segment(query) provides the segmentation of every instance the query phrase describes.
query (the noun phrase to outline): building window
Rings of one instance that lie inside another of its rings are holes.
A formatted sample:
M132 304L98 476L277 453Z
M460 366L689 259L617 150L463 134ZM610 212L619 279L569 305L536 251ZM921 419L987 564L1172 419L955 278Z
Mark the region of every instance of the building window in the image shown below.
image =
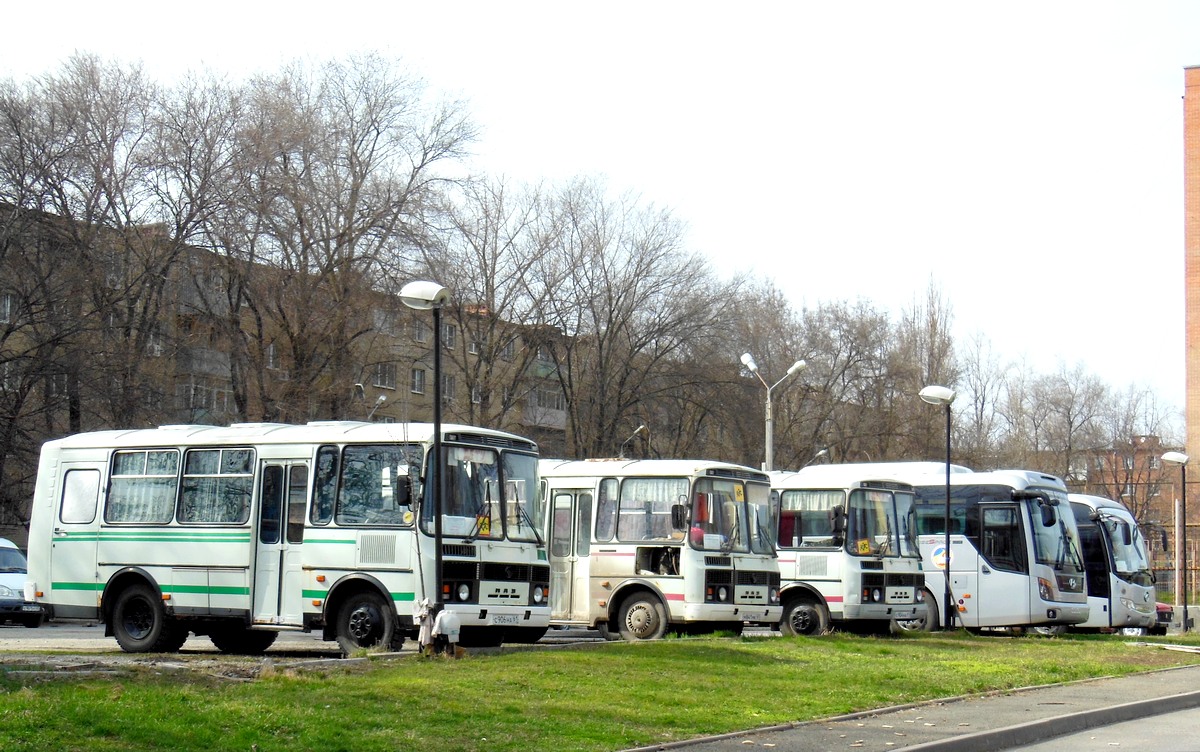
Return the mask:
M266 347L264 355L265 363L265 368L273 370L280 368L278 349L276 343L272 342Z
M452 402L455 398L456 380L454 376L443 374L442 383L442 397L444 402Z
M428 341L429 337L429 328L425 321L421 319L414 318L412 321L412 338L419 343L424 343Z
M377 387L389 389L396 389L396 365L393 363L377 363L375 369L375 373L373 385Z
M565 398L562 392L559 390L547 388L538 388L531 393L530 398L533 407L560 411L565 410Z
M19 304L19 300L16 294L11 292L4 292L0 297L0 323L11 323L15 321L18 314Z
M474 385L471 390L471 402L474 404L481 404L482 400L482 393L481 389L478 385Z
M442 326L442 344L447 349L454 349L456 341L457 326L447 323Z
M471 338L468 345L468 351L470 354L477 355L482 351L482 344L479 339L472 337Z
M410 389L412 393L419 394L425 394L426 385L426 370L418 368L412 368L410 375Z
M1149 456L1149 468L1153 470L1157 470L1161 468L1160 457L1153 454Z
M499 354L503 360L510 362L515 359L515 347L516 349L515 340L510 340L505 343Z

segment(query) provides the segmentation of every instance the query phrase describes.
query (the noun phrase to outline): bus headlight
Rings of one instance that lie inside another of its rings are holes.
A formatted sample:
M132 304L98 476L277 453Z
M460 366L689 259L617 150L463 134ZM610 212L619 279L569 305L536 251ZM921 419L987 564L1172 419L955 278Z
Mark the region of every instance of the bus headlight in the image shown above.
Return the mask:
M464 602L468 600L470 596L470 586L466 583L460 583L457 589L457 596L459 600Z
M1053 589L1049 581L1042 577L1038 577L1039 596L1042 600L1051 601L1053 600Z
M533 602L536 604L542 604L545 598L545 593L542 586L539 585L534 587L533 592Z
M769 603L776 604L780 603L780 597L778 588L772 587L769 590L768 597Z
M717 600L721 602L726 602L728 599L728 590L726 586L720 586L717 590Z

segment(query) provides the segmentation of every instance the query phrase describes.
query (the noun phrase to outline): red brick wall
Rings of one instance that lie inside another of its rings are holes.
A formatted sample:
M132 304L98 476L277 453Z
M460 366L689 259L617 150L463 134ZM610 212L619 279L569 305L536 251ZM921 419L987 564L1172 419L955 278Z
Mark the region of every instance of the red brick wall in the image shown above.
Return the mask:
M1200 459L1200 67L1185 67L1184 122L1185 282L1186 318L1186 377L1185 412L1187 431L1187 455Z

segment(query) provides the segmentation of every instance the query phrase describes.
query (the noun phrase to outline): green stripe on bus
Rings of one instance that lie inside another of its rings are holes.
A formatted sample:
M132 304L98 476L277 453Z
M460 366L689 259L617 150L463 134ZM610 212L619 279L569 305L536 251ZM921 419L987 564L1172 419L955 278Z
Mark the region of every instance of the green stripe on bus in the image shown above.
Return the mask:
M163 592L167 593L223 595L249 596L249 587L185 585L168 585L162 587ZM51 586L53 590L76 591L102 591L105 587L104 583L66 582L52 582Z
M251 541L250 532L228 533L210 533L199 531L160 532L126 531L117 532L109 531L100 532L70 533L55 538L59 541L139 541L152 542L156 541L179 542L221 542L244 543Z
M304 541L305 543L312 544L347 544L354 545L357 541L353 539L315 539L309 538Z
M103 590L104 586L102 583L70 582L52 582L50 587L54 590L92 591L98 592Z

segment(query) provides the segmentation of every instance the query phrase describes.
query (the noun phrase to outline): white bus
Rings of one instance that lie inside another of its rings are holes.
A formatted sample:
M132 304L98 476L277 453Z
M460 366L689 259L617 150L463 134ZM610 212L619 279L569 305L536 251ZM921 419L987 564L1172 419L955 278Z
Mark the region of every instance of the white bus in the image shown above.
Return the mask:
M1069 498L1078 526L1083 557L1086 569L1089 618L1083 622L1075 625L1070 629L1093 631L1126 630L1144 634L1156 625L1156 592L1147 544L1133 516L1123 504L1103 497L1071 493Z
M222 652L260 653L284 630L318 630L348 653L366 647L398 648L406 636L415 636L414 606L425 599L453 610L460 617L464 645L538 640L549 625L549 567L538 521L542 515L536 482L537 445L518 436L471 426L443 425L441 462L433 462L433 426L421 423L316 422L303 425L168 426L157 429L91 432L47 442L42 449L30 527L28 596L57 616L100 619L122 649L133 653L178 651L190 633L209 636ZM435 470L442 484L440 531L430 475Z
M953 612L959 625L971 630L1081 624L1088 618L1085 576L1076 523L1063 482L1055 476L1024 470L1000 470L976 473L957 465L950 474L950 586ZM916 495L917 529L924 562L926 614L911 621L896 621L901 628L938 630L945 615L946 526L945 522L947 477L944 463L874 463L870 472L884 472L913 484Z
M611 639L641 640L661 637L669 628L679 631L742 631L744 623L778 624L781 614L779 595L780 575L770 527L770 489L767 474L744 466L712 461L615 459L571 461L541 460L539 467L549 518L551 581L551 624L595 628Z
M822 634L832 626L887 633L894 619L911 620L924 613L926 606L920 595L925 584L915 526L913 487L909 484L867 473L852 465L813 465L796 472L771 472L781 577L783 614L780 631L786 635Z

